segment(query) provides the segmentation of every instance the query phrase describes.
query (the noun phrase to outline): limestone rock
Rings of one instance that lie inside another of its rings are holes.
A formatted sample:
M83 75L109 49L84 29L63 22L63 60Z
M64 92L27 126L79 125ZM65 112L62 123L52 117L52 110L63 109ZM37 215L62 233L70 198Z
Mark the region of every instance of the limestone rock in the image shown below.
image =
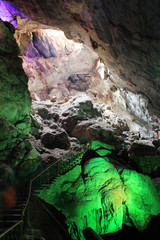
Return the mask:
M65 41L64 46L63 44L63 40L65 40L65 37L62 33L61 36L61 42L58 43L58 36L53 42L53 37L54 35L48 33L52 33L52 31L51 29L47 31L39 30L38 31L33 33L33 40L34 48L36 48L40 56L42 56L45 58L54 57L58 57L56 58L63 56L68 55L72 53L74 47L74 43L73 43L70 41Z
M157 139L153 140L153 144L156 148L157 150L160 146L160 139L155 140Z
M103 116L102 115L101 110L97 108L99 107L95 105L94 104L91 98L84 94L74 98L72 100L68 102L68 106L71 102L72 104L71 108L70 106L66 111L64 111L62 115L67 115L72 114L77 115L78 120L84 120L99 117Z
M40 119L36 117L38 116L32 115L31 116L31 128L30 133L36 137L36 139L39 139L40 137L40 131L42 122L38 120Z
M159 106L157 103L160 96L159 93L159 42L160 34L159 27L160 23L157 19L159 12L159 3L157 0L153 5L150 0L142 1L122 0L117 2L110 0L105 1L101 0L83 1L58 1L48 0L42 4L39 2L30 1L29 5L27 1L18 0L14 0L14 4L30 17L38 22L62 29L68 37L78 42L82 42L95 50L103 60L112 73L115 82L119 87L123 86L134 92L143 92L151 100L150 105L159 111ZM50 53L49 49L46 54ZM150 108L152 112L154 110Z
M132 156L152 156L156 155L156 149L154 145L150 142L146 140L139 140L141 141L135 140L132 144L129 150L129 154Z
M160 156L135 156L131 157L138 167L142 173L143 173L155 178L160 177Z
M33 147L23 159L23 160L18 167L18 173L19 177L25 177L29 175L35 171L38 167L40 164L42 159L40 153Z
M75 89L75 90L84 92L85 91L89 88L89 83L91 80L90 78L92 77L88 74L73 74L69 76L67 84L67 88L70 89Z
M47 148L51 149L55 148L66 149L70 148L70 142L66 133L64 130L58 131L54 130L56 131L49 132L42 134L41 139L42 144Z
M50 129L58 129L58 125L56 123L52 123L50 126Z
M101 110L96 106L94 104L90 98L85 95L82 95L82 96L75 98L75 101L74 98L69 101L66 105L66 110L62 112L62 116L60 120L61 123L64 129L70 134L79 121L90 119L95 119L102 116Z
M47 148L51 149L55 147L55 135L51 133L47 132L49 133L44 133L41 137L41 141L43 145Z
M84 169L84 175L81 175L81 167L78 165L64 175L57 177L49 189L41 190L38 195L38 196L57 208L59 210L63 212L63 214L67 216L67 223L73 239L79 238L84 239L82 231L88 227L90 227L98 234L112 233L121 229L123 223L130 227L132 226L136 227L139 231L143 231L147 226L151 219L152 215L158 215L160 212L160 197L154 185L149 177L135 172L136 171L121 168L118 170L110 163L106 160L100 157L96 157L85 162Z
M82 121L78 124L76 126L71 133L71 135L75 137L81 142L89 142L94 139L114 145L116 142L116 137L114 136L114 132L111 126L107 126L107 123L102 121L96 121L92 120L94 121Z
M0 91L1 107L0 111L1 113L1 117L7 121L13 123L24 118L26 114L30 113L31 102L27 84L27 77L24 72L22 68L22 59L18 58L19 50L15 40L12 33L9 28L6 27L2 21L0 21L0 28L1 32L0 47L2 53L0 57L0 63L1 82L0 86L1 92ZM2 34L3 31L3 36Z
M37 114L40 116L41 116L42 119L47 119L48 118L49 110L47 108L43 107L39 107L37 110Z
M125 120L123 119L118 119L118 120L115 125L115 122L112 126L115 130L116 134L119 135L123 133L125 131L129 131L130 130Z
M0 163L0 180L1 184L6 185L4 184L9 185L14 185L15 183L15 174L13 170L9 165L2 163Z
M40 101L41 102L37 101L38 102L34 101L33 101L32 105L33 111L33 116L35 116L35 117L40 124L42 125L43 120L49 120L50 123L57 122L59 119L59 115L57 109L56 110L53 106L53 103L49 101L42 101L44 102ZM39 119L37 118L40 117Z
M65 131L61 131L57 133L55 137L56 147L62 149L69 149L70 147L70 142L68 136Z
M22 139L22 134L18 134L18 136L13 138L12 138L5 140L7 141L6 148L2 151L0 151L0 165L3 169L3 165L4 167L5 173L1 174L3 181L4 184L8 184L11 183L11 179L13 184L17 183L18 183L19 179L19 177L26 176L27 176L35 171L39 165L41 161L41 157L40 154L34 147L29 140L27 140L25 135L24 134L24 139ZM13 178L15 182L13 183ZM2 161L4 162L2 164L1 160Z
M11 123L3 119L0 120L1 124L0 144L0 161L9 161L11 165L14 161L14 157L13 157L15 153L19 147L19 143L26 139L31 129L31 124L30 117L27 115L25 118L19 121L15 122L15 124L11 124Z
M77 124L78 122L78 120L77 115L71 115L67 114L69 115L65 117L64 116L63 114L63 119L61 121L63 127L70 135L71 132Z
M83 45L67 39L62 31L54 30L56 29L43 25L39 25L37 22L37 28L36 30L33 23L31 20L28 24L27 20L24 25L20 25L16 32L15 36L19 45L21 50L21 54L24 56L23 61L23 66L26 73L29 79L29 89L31 93L33 99L38 99L45 100L49 99L54 101L55 97L60 100L71 95L75 95L78 90L85 92L89 87L91 78L90 74L93 76L94 71L93 70L95 63L99 57L87 47ZM78 83L67 81L72 76L72 81L74 76L78 76ZM26 46L28 46L26 51L25 52ZM88 57L86 60L86 54ZM85 74L81 74L82 71Z
M16 151L18 145L21 141L27 137L30 131L31 122L29 117L31 105L31 100L29 91L27 83L28 79L23 70L22 65L22 59L18 57L20 52L15 39L13 35L14 33L14 27L9 23L3 23L0 19L0 52L1 50L0 59L0 74L1 78L0 85L0 129L0 163L2 160L5 164L7 159L11 167L14 165L14 161L13 156Z
M126 195L125 202L129 216L132 222L139 231L143 231L147 226L151 219L151 215L158 215L158 214L160 210L160 199L158 195L158 193L152 183L151 179L145 175L139 174L133 171L129 171L125 169L121 173L121 178L124 183L126 187L125 194ZM131 224L129 223L131 222L126 219L129 222L125 224ZM135 186L135 182L136 184L136 189ZM145 200L145 205L144 202L144 198ZM149 192L150 194L147 193Z

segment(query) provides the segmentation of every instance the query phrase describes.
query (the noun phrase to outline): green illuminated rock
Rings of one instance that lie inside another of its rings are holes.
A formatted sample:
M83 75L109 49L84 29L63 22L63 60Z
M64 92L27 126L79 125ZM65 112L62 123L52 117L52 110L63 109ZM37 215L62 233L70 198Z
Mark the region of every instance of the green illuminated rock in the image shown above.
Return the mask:
M0 20L0 32L1 30L0 39L0 49L1 53L0 58L0 73L1 77L0 86L0 116L4 119L12 123L14 123L24 118L24 116L30 112L31 102L30 94L28 90L27 82L28 80L26 76L22 67L22 59L18 57L19 53L19 49L13 36L14 30L8 27Z
M21 142L15 150L16 151L13 155L12 157L13 159L11 165L12 168L16 170L17 176L22 177L28 176L30 174L35 171L38 167L41 161L41 156L40 154L31 143L30 141L26 140L22 142Z
M135 156L131 158L135 161L135 162L139 168L142 172L151 176L158 177L160 176L160 156Z
M158 215L160 212L160 198L158 193L151 180L148 176L142 174L138 174L137 172L129 170L124 169L120 174L125 187L125 202L124 202L127 209L131 225L131 221L139 231L143 231L147 226L151 219L152 214L153 215Z
M90 145L90 149L95 150L99 149L101 146L104 150L107 149L109 150L113 150L116 149L112 146L108 144L100 142L101 141L95 140L91 142Z
M82 231L90 226L96 233L101 234L116 232L121 229L123 223L130 226L134 225L139 231L143 231L147 227L152 215L158 215L160 212L160 197L150 178L149 177L131 170L125 169L121 169L117 170L109 161L101 157L97 157L89 160L84 163L84 175L81 174L81 166L78 165L65 174L56 178L53 182L49 189L42 190L37 194L47 202L53 205L62 212L67 218L67 222L72 239L77 239L78 235L80 239L84 239ZM95 141L90 148L99 149L99 142ZM104 147L108 147L106 144Z
M41 156L39 152L34 148L30 150L23 160L20 165L19 172L19 176L22 177L28 176L30 174L36 170L39 165L41 161Z
M8 172L18 170L14 168L14 165L18 166L22 160L22 156L26 158L26 152L21 150L21 156L18 160L19 153L17 153L19 143L23 141L28 135L30 130L31 123L29 113L30 115L31 101L30 95L27 83L28 79L23 70L22 65L22 59L18 56L20 53L18 46L14 37L14 27L9 23L4 22L0 20L0 80L0 165L3 161L2 166L5 166L5 170L3 174L1 174L0 180L5 184L10 182ZM29 172L28 167L26 171L26 175ZM28 160L23 164L26 165L26 164Z

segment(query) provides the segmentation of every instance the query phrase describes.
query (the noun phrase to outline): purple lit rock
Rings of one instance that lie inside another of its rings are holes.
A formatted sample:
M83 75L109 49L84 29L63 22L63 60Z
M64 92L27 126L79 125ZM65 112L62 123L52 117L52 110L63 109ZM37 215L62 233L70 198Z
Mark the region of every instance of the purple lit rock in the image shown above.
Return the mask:
M17 27L17 23L16 16L20 16L22 18L27 18L27 16L19 10L12 4L10 2L4 1L0 1L0 18L4 21L9 22L15 27Z

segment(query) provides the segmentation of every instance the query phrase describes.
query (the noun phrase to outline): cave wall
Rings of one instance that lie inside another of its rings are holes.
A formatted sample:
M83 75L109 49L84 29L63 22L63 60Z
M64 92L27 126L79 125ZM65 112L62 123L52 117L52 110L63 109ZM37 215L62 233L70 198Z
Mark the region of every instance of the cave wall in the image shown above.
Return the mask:
M22 68L22 59L18 57L19 49L13 36L14 30L13 26L7 23L0 22L0 53L1 51L0 60L1 63L0 66L1 79L0 86L1 91L0 94L1 103L0 108L0 112L1 118L13 124L25 118L26 114L30 113L31 101L30 96L27 84L28 80Z
M101 70L100 61L98 55L88 47L83 44L75 42L66 38L63 31L57 30L46 25L41 25L33 21L19 18L18 23L14 36L20 49L20 54L23 60L23 68L29 79L28 84L29 90L31 93L32 100L41 99L39 100L55 99L62 100L68 97L75 95L80 92L85 92L94 84L100 85L101 79L99 71Z
M40 155L32 145L27 138L29 134L31 127L30 111L31 107L31 99L30 94L28 88L28 79L22 67L22 59L17 56L21 53L14 37L14 27L10 23L4 22L0 20L0 181L3 185L8 184L15 184L16 180L16 177L23 177L29 174L37 168L41 159Z
M1 160L5 160L10 156L15 156L14 148L17 147L20 138L20 141L28 135L30 126L30 120L29 116L31 104L30 96L27 84L28 80L22 68L22 59L17 57L26 53L28 49L28 45L31 41L34 34L41 26L41 24L45 24L51 27L59 28L64 31L67 37L81 43L85 44L98 53L105 64L108 75L117 90L123 87L124 98L127 99L127 95L125 91L129 90L135 94L142 93L145 97L148 104L152 112L157 112L157 116L160 109L158 102L160 96L159 89L159 45L160 41L159 24L159 1L155 1L153 7L149 0L143 1L142 0L132 1L90 0L79 0L75 1L67 0L49 0L45 1L31 0L29 2L25 0L0 1L0 7L5 6L5 12L10 15L5 20L9 21L15 25L18 24L16 31L17 37L17 42L24 37L24 44L21 45L21 54L18 48L15 40L13 36L14 30L10 23L0 21L0 48L1 54L0 58L1 64L0 68L1 78L0 88L1 86L0 99L1 103L0 110L1 132L0 136L1 146ZM26 144L25 146L26 150L22 157L27 156L28 152L32 150L32 146L28 149ZM0 16L3 17L3 11L0 11ZM20 32L22 27L24 32ZM18 159L22 159L21 155ZM31 19L36 21L28 20Z
M160 111L160 107L157 103L160 96L159 90L160 72L160 56L159 52L160 38L160 26L159 10L160 4L158 0L154 1L154 5L150 0L142 0L129 1L121 0L80 0L76 1L66 0L51 0L43 1L33 0L29 1L13 0L11 2L13 4L27 16L41 23L56 27L62 29L68 37L77 41L82 42L95 50L105 63L107 69L109 69L115 84L120 87L124 87L134 92L143 93L148 98L151 108L151 110Z

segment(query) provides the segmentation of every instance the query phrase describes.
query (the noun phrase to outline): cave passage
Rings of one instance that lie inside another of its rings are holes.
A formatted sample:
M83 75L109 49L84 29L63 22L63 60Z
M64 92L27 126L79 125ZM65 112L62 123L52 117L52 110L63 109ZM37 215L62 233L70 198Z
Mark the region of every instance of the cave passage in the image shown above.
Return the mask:
M48 213L59 212L72 239L84 239L83 231L90 228L103 238L117 238L130 232L136 233L136 237L141 237L143 233L159 234L160 198L160 109L158 104L160 95L159 86L159 23L157 10L159 6L152 4L147 0L145 8L141 1L121 1L117 2L109 0L71 1L52 0L40 1L28 1L14 0L12 1L0 1L0 134L0 239L5 232L8 239L13 239L13 232L6 230L22 219L24 206L29 203L33 209L37 202L41 200L48 209ZM45 185L32 195L38 196L37 200L30 198L27 202L30 181L52 167L55 166L55 173L59 173L50 185ZM52 221L43 225L38 214L38 218L33 218L33 226L25 224L24 237L29 227L34 230L34 226L38 225L38 231L44 233L49 229L50 236L45 239L54 238L52 231ZM41 210L47 219L51 219L44 208L38 203L35 212ZM20 213L14 214L17 209L20 205ZM69 170L62 169L65 165L69 166ZM15 234L19 233L15 227Z

